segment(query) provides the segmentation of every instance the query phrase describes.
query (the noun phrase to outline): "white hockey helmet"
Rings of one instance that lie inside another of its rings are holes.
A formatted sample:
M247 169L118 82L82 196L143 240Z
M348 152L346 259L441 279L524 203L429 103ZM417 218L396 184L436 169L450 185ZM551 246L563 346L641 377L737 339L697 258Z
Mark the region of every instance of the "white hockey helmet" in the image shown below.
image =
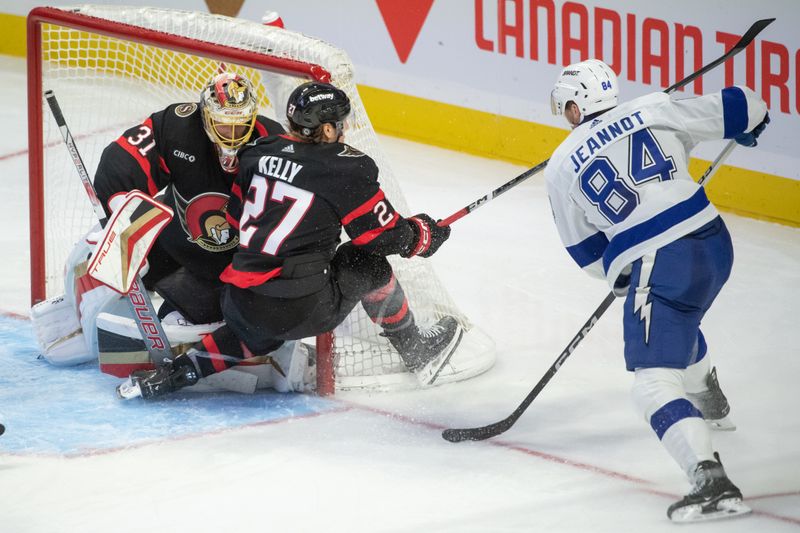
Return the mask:
M240 75L230 72L223 72L212 78L202 91L200 103L205 131L210 139L218 148L221 164L227 172L236 172L238 165L235 151L249 140L255 125L258 108L256 93L250 81Z
M572 64L563 69L551 93L551 110L554 115L563 115L566 105L570 100L579 106L582 117L617 106L619 92L617 78L613 70L605 63L595 58Z

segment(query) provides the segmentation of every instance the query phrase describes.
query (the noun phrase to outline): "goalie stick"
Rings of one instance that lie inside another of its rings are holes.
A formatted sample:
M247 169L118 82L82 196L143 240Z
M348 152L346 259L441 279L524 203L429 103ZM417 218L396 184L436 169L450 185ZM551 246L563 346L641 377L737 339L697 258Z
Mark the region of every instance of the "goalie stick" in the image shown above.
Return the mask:
M501 434L510 429L538 395L600 318L615 299L614 293L610 292L536 385L517 408L505 419L485 426L470 428L451 428L443 431L442 436L447 441L455 443L467 440L484 440ZM733 48L724 55L668 88L665 92L670 93L687 84L745 49L763 29L776 19L770 18L755 22ZM712 177L735 147L735 140L731 140L717 157L697 182L702 187ZM494 198L512 186L533 174L532 170L546 166L547 160L493 192ZM487 201L486 197L454 214L439 225L446 225L462 217Z
M670 94L685 86L712 69L744 50L766 26L773 22L775 18L757 20L730 50L715 60L664 90L665 94ZM547 166L549 159L547 159L509 181L444 219L437 223L441 226L448 226L463 217L541 171Z
M133 316L151 359L156 366L161 366L173 359L169 342L142 281L138 273L129 291L126 295L129 302ZM102 227L106 226L108 219L103 208L66 122L59 104L53 91L48 89L44 94L50 108L95 213Z

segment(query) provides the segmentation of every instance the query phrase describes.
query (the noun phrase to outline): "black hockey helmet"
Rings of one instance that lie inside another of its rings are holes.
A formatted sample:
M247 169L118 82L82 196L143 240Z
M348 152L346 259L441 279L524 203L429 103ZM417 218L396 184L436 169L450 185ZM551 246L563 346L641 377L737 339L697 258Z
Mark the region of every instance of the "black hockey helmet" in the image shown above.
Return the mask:
M307 82L297 87L290 95L287 105L287 117L293 127L306 136L311 136L318 127L326 123L331 123L341 127L341 123L347 118L351 110L350 100L345 92L328 83L316 82Z

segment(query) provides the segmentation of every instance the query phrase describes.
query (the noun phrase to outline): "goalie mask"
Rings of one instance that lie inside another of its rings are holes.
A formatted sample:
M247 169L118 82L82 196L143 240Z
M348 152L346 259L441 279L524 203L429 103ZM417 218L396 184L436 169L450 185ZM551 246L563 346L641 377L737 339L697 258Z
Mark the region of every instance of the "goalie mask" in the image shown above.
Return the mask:
M314 82L307 82L297 87L290 95L287 105L287 117L293 130L298 132L307 137L312 137L322 124L331 123L336 127L338 136L342 134L344 127L344 122L350 113L351 107L349 98L345 92L328 83Z
M249 140L255 125L258 106L255 90L247 79L235 73L226 72L216 75L203 90L200 103L205 131L217 148L221 166L227 172L232 173L238 171L237 149Z
M611 68L602 61L595 59L592 59L569 65L562 70L551 94L551 110L554 115L563 115L568 102L573 101L579 107L582 117L615 107L618 102L618 88L617 77Z

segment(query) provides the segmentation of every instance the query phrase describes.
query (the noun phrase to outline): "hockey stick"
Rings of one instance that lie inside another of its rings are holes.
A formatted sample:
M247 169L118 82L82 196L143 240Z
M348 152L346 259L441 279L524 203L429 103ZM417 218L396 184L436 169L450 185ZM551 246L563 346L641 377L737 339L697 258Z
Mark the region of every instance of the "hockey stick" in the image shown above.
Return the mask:
M717 59L669 87L663 92L670 94L683 87L745 49L765 27L776 19L770 18L756 21L730 50ZM446 218L438 223L439 226L447 226L492 200L541 171L547 166L549 158L516 177Z
M173 359L169 342L148 294L141 281L141 277L137 275L132 287L127 296L136 323L151 359L157 366L161 366ZM108 219L103 208L66 122L59 104L52 90L46 90L44 95L54 117L94 211L102 227L106 225Z
M582 327L570 341L533 389L516 409L509 416L502 420L482 427L444 430L441 436L446 440L456 443L466 440L484 440L498 435L510 429L543 389L579 344L586 336L616 298L614 293L610 292ZM736 146L736 142L731 140L698 181L701 186L713 177L724 161Z

